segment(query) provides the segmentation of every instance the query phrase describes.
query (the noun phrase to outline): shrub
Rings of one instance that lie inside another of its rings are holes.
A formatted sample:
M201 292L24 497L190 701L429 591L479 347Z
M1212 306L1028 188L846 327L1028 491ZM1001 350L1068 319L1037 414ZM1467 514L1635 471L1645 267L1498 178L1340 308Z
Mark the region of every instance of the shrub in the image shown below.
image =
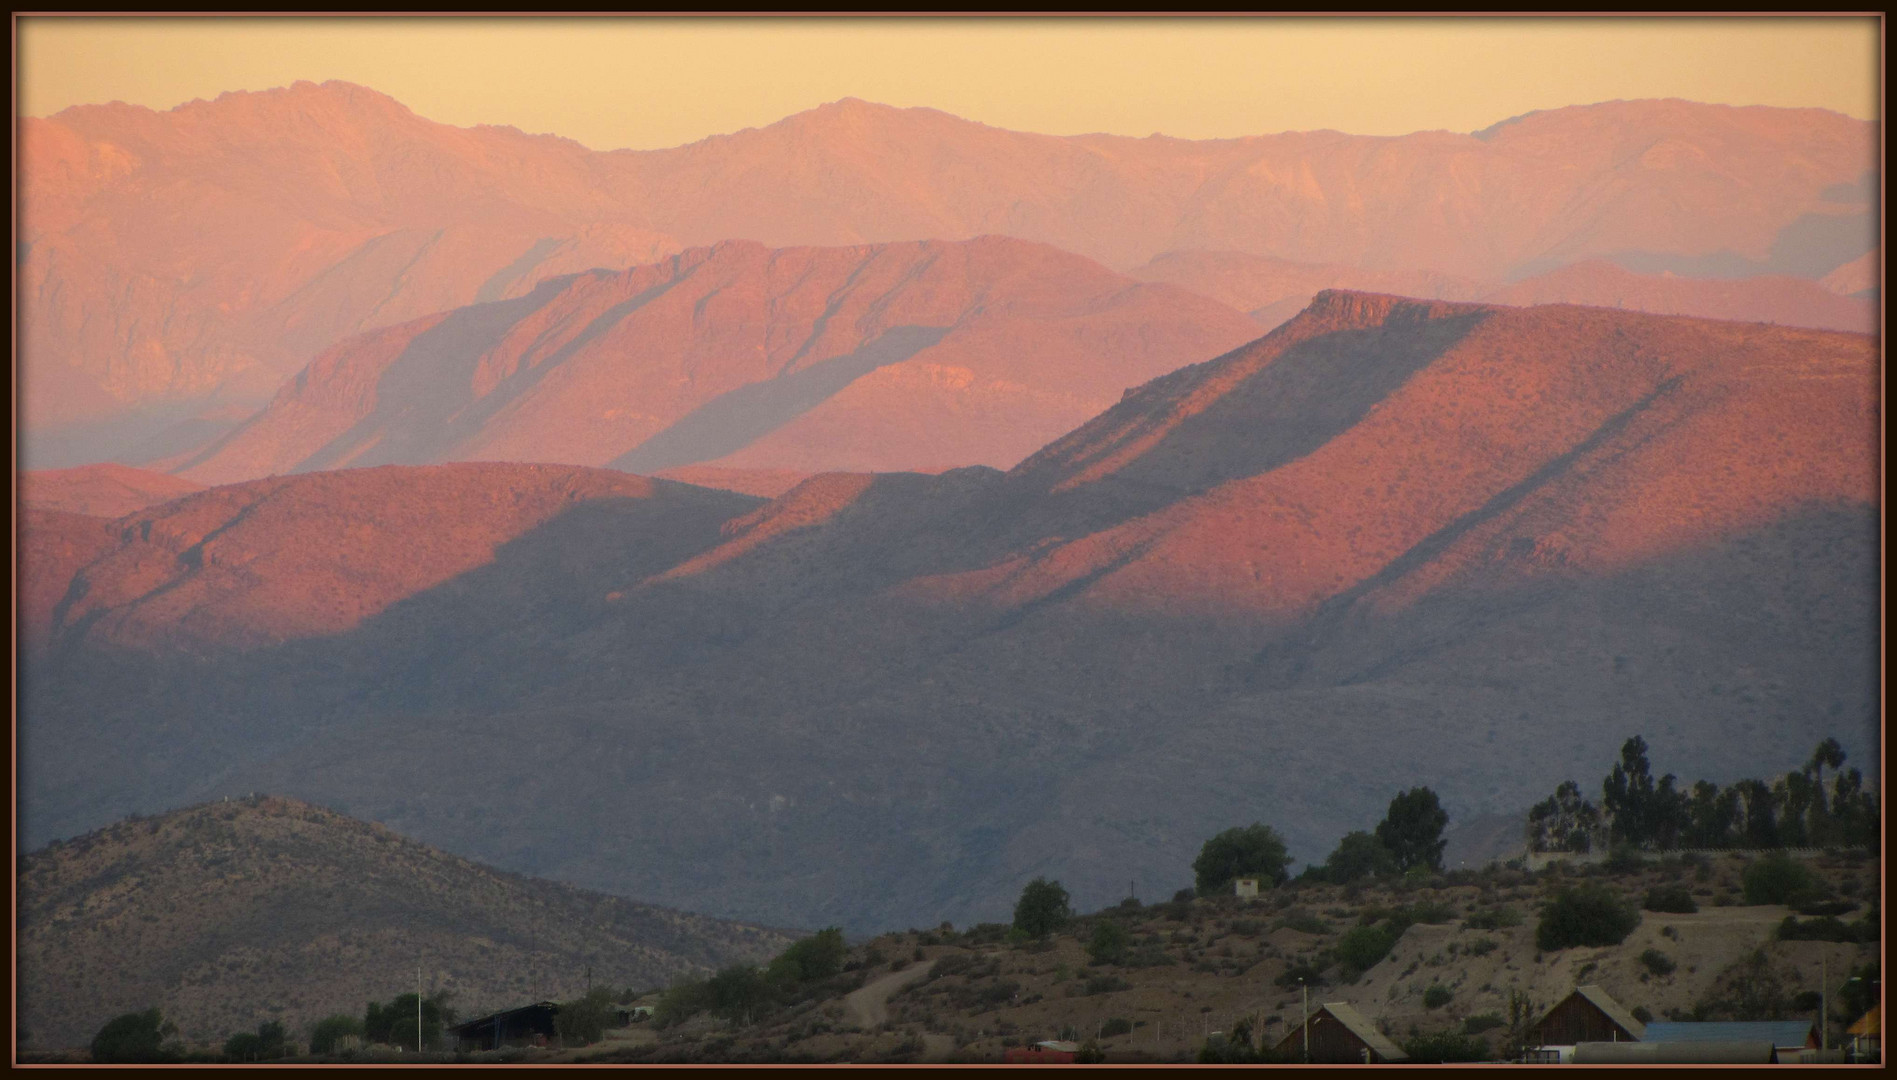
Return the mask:
M675 1025L711 1007L713 999L707 982L703 980L686 980L676 984L666 991L654 1007L653 1020L654 1026L661 1029Z
M1331 925L1320 918L1305 911L1298 911L1278 920L1274 928L1288 928L1301 933L1316 935L1329 933L1332 929Z
M1422 1000L1425 1008L1434 1009L1446 1004L1453 998L1453 993L1446 987L1436 983L1425 990Z
M1788 915L1776 930L1778 940L1795 941L1815 941L1849 943L1874 941L1877 937L1876 928L1865 919L1851 925L1831 916L1827 916L1801 921L1795 916Z
M1639 960L1649 973L1655 976L1663 976L1672 973L1676 968L1676 964L1663 952L1657 949L1649 948L1640 955Z
M1622 845L1616 845L1602 865L1609 874L1620 875L1639 871L1647 865L1647 861L1636 849Z
M1506 1026L1506 1020L1496 1012L1469 1016L1465 1021L1462 1033L1466 1035L1477 1035L1489 1030Z
M1633 1018L1643 1024L1652 1022L1653 1018L1652 1012L1646 1006L1636 1006L1630 1011Z
M1471 929L1499 930L1519 926L1523 921L1521 914L1506 904L1472 914L1464 920L1464 926Z
M1112 1037L1130 1033L1133 1029L1133 1024L1129 1019L1121 1017L1108 1018L1100 1030L1101 1037Z
M364 1026L359 1018L346 1014L336 1014L318 1021L313 1027L310 1042L310 1053L314 1056L330 1055L338 1051L343 1040L350 1038L361 1039Z
M1423 901L1408 906L1403 913L1408 922L1435 925L1446 924L1454 919L1456 913L1450 905L1437 901Z
M1085 992L1088 996L1126 990L1131 988L1131 983L1119 977L1111 975L1089 977L1085 984Z
M165 1044L165 1040L177 1031L175 1026L164 1019L159 1009L154 1007L143 1012L122 1014L105 1024L91 1042L91 1056L94 1063L152 1063L165 1061L177 1057Z
M1840 900L1838 901L1822 901L1803 904L1796 909L1798 914L1808 916L1837 916L1847 914L1855 910L1861 905L1855 900Z
M1189 887L1176 891L1172 898L1171 903L1176 905L1188 903L1197 897L1196 889Z
M1489 1060L1491 1052L1486 1040L1453 1031L1445 1031L1426 1035L1417 1035L1404 1042L1401 1046L1412 1062L1421 1063L1476 1062Z
M1072 916L1068 892L1057 882L1038 877L1024 887L1015 909L1013 927L1036 939L1044 938L1064 925Z
M1087 950L1092 962L1097 965L1120 963L1125 959L1130 945L1131 936L1126 927L1116 922L1104 920L1095 925Z
M1538 949L1552 951L1579 946L1607 946L1620 944L1642 921L1639 912L1612 890L1596 885L1583 885L1562 890L1545 909L1537 929L1536 939Z
M1774 851L1750 863L1742 873L1743 894L1747 905L1785 904L1794 905L1816 899L1817 883L1809 868L1783 852Z
M1406 928L1387 922L1376 925L1355 927L1341 935L1332 951L1339 963L1356 972L1366 972L1387 956Z
M1481 937L1471 942L1465 947L1470 956L1478 957L1486 955L1497 948L1498 944L1493 938Z
M1689 914L1697 912L1698 906L1690 891L1683 886L1657 886L1648 890L1642 904L1645 910L1661 913L1674 913Z

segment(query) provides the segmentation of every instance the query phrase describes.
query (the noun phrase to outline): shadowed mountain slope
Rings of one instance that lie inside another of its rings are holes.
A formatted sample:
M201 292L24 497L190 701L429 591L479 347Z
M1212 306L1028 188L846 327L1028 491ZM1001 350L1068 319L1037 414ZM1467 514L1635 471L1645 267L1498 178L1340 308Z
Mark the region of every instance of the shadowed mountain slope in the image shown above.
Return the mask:
M415 992L416 964L422 964L428 994L444 993L464 1018L536 1000L578 998L590 976L599 986L650 988L737 962L766 960L794 939L789 932L727 922L510 874L443 853L375 825L294 800L250 796L120 823L24 856L19 867L19 1020L27 1046L84 1046L108 1019L157 1005L192 1043L212 1042L276 1019L301 1043L313 1022L337 1012L360 1016L366 1002Z
M1771 749L1838 734L1855 760L1876 760L1879 403L1876 343L1857 335L1560 306L1520 309L1331 292L1265 339L1157 379L1009 471L814 476L768 504L746 499L690 546L632 563L612 530L575 510L496 548L492 560L330 635L182 660L110 609L24 672L22 776L27 836L58 836L123 811L252 787L334 800L441 846L520 870L753 920L866 928L1003 918L1024 880L1047 873L1092 905L1112 902L1135 875L1154 893L1178 887L1202 839L1236 822L1271 821L1301 858L1320 859L1343 832L1373 825L1397 789L1428 783L1457 816L1518 811L1638 733L1689 778L1734 779ZM170 619L156 634L191 638L212 620L210 598Z
M525 297L462 308L343 342L303 369L259 415L178 469L185 476L209 482L368 464L419 464L458 460L535 460L612 466L642 473L694 465L809 473L829 469L889 470L980 463L1006 467L1113 402L1126 387L1256 337L1256 325L1235 310L1170 286L1138 283L1045 245L991 237L963 242L774 250L739 241L689 251L658 264L550 280Z

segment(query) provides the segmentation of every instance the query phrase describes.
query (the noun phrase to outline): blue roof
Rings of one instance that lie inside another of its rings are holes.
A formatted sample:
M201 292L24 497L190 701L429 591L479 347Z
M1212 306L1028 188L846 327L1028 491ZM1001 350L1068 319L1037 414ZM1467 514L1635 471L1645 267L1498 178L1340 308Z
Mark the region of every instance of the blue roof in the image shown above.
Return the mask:
M1769 1041L1776 1047L1804 1047L1814 1031L1813 1021L1805 1020L1779 1020L1758 1022L1682 1022L1654 1021L1647 1024L1641 1041L1653 1043L1699 1041Z

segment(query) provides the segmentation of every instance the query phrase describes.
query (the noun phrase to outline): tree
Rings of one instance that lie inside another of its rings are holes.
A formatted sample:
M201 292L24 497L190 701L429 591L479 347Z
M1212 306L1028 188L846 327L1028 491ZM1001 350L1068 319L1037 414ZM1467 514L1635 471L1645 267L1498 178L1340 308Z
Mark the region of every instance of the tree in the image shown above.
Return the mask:
M396 997L386 1004L370 1002L365 1011L362 1036L366 1042L407 1047L415 1046L417 1034L417 994L407 993ZM447 1005L447 996L438 994L423 1000L421 1004L421 1034L424 1047L437 1047L441 1045L445 1027L454 1022L454 1013Z
M175 1057L166 1047L165 1040L176 1033L176 1027L164 1019L159 1009L154 1007L143 1012L123 1014L106 1023L91 1042L91 1056L94 1063L156 1063Z
M1723 788L1702 779L1694 785L1688 808L1688 824L1683 843L1690 847L1719 849L1734 846L1741 817L1740 792L1734 788Z
M794 943L769 964L768 975L773 983L789 986L819 981L834 976L840 972L847 955L847 948L840 928L832 927Z
M1368 877L1391 875L1398 870L1396 859L1380 840L1369 833L1360 830L1347 833L1326 861L1323 877L1334 884L1347 884Z
M317 1022L312 1031L310 1042L310 1051L313 1056L329 1055L338 1051L343 1041L349 1038L362 1039L364 1028L362 1021L356 1017L344 1014L337 1014L325 1018Z
M1398 870L1406 872L1417 866L1440 871L1442 852L1446 843L1441 836L1448 819L1435 793L1425 786L1399 793L1390 803L1385 819L1376 828L1376 837L1395 859Z
M612 989L605 987L597 987L587 992L582 998L561 1004L554 1017L555 1032L565 1047L589 1045L599 1041L616 1016Z
M1780 835L1777 818L1777 799L1770 787L1758 779L1746 779L1734 785L1742 799L1744 809L1742 835L1744 846L1759 849L1774 848L1780 846Z
M1065 924L1073 915L1069 902L1069 895L1059 882L1038 877L1025 886L1014 910L1013 927L1036 939L1043 939Z
M1553 796L1530 809L1528 820L1528 837L1531 849L1538 852L1565 852L1583 854L1590 852L1601 828L1601 816L1599 810L1583 797L1576 781L1568 780L1559 785Z
M707 984L710 1001L710 1010L715 1015L733 1021L747 1021L767 1008L772 1002L772 988L758 968L750 965L739 964L726 967L713 976Z
M1290 861L1285 843L1273 829L1259 822L1246 827L1235 827L1222 832L1207 841L1192 865L1198 895L1207 896L1225 889L1236 879L1243 876L1256 876L1273 885L1283 884L1288 878L1287 866Z
M1686 795L1676 789L1677 777L1669 774L1657 781L1652 775L1644 739L1636 735L1623 744L1620 760L1603 783L1603 809L1610 821L1610 840L1637 848L1668 847L1676 844L1680 833L1688 824L1688 805Z

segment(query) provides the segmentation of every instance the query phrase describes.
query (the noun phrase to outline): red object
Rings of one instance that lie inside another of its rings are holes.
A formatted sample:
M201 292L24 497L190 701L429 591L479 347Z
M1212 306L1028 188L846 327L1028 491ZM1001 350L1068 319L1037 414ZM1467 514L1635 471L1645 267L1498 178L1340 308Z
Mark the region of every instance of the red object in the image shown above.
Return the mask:
M1056 1063L1074 1063L1077 1055L1072 1052L1025 1047L1008 1048L1004 1053L1004 1063L1013 1064Z

